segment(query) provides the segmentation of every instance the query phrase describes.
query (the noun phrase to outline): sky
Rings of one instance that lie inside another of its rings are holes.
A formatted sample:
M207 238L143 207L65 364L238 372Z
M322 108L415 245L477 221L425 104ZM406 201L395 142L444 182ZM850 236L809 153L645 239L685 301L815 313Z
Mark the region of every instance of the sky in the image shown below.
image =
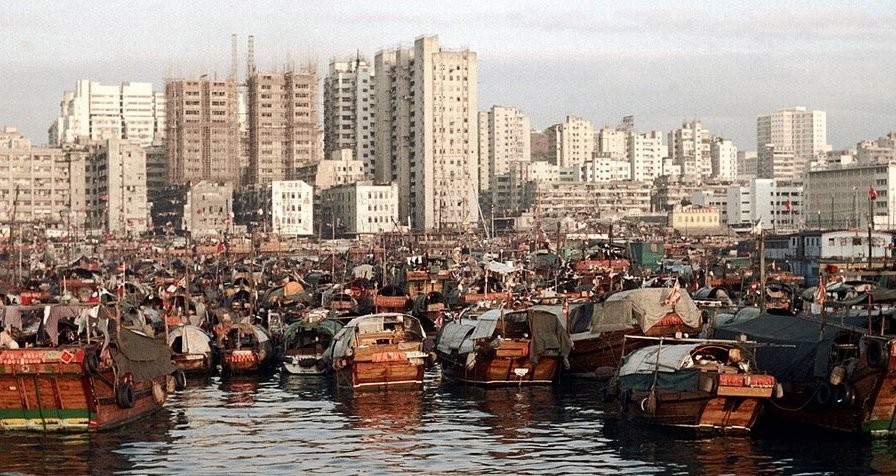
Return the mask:
M858 141L879 138L896 128L896 11L891 1L846 2L838 1L714 1L708 2L612 1L344 1L152 1L131 2L30 0L5 4L0 20L0 125L13 125L36 143L45 143L64 91L73 89L77 79L91 79L108 85L131 81L153 82L162 91L165 77L228 76L231 59L231 34L238 34L240 71L244 77L247 35L254 35L258 70L282 69L287 64L315 64L323 78L329 61L362 55L372 63L377 50L411 45L420 35L438 35L443 48L475 50L479 60L479 110L495 105L514 106L530 116L532 128L543 129L571 115L591 120L596 128L617 125L623 116L634 115L636 131L669 131L690 120L699 120L711 133L731 139L740 150L756 149L756 118L784 107L799 106L826 112L828 140L834 149L853 148Z

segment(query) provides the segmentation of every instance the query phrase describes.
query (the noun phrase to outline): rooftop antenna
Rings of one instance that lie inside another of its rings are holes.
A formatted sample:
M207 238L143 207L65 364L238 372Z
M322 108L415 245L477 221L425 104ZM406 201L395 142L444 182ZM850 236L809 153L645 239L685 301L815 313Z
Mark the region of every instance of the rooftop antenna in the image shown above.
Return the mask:
M231 62L229 79L232 81L236 81L237 77L238 64L237 39L237 34L231 34Z

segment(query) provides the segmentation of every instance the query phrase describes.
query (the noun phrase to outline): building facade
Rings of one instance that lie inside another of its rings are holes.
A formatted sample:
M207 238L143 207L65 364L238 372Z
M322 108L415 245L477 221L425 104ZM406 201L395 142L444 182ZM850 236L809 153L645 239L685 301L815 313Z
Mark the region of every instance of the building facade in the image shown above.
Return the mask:
M547 158L549 162L562 168L578 167L593 156L595 139L594 129L591 122L575 116L567 116L564 122L550 126L545 131L548 143Z
M733 180L737 178L738 172L738 152L737 148L730 140L716 137L711 140L710 150L711 162L711 177L717 180Z
M846 228L851 229L863 229L869 226L869 211L873 217L875 229L889 229L896 224L896 190L896 171L896 163L867 163L845 164L830 163L825 167L817 167L807 173L805 184L805 196L807 225L824 229ZM873 188L874 194L868 194Z
M505 175L509 172L510 162L519 161L529 161L531 157L530 119L516 108L503 106L492 106L489 111L479 112L479 123L480 170L479 177L480 190L490 190L494 184L495 177Z
M356 235L381 233L393 231L399 228L398 204L398 190L395 184L381 185L368 181L334 186L322 192L322 199L327 205L328 210L325 218L330 225L334 236L337 231L341 234ZM326 229L321 235L326 237Z
M343 149L352 150L353 158L364 162L365 174L372 177L375 169L375 117L374 82L375 76L373 67L359 56L354 61L330 61L328 74L324 81L324 156L328 157L336 151Z
M224 182L239 184L240 173L239 166L240 135L239 128L237 84L234 80L211 80L204 77L197 80L175 79L166 81L167 132L166 137L166 146L169 169L169 184L197 183L201 181Z
M668 133L668 156L674 164L681 168L681 174L695 175L701 178L708 178L712 173L711 150L711 138L709 131L705 129L699 121L687 121L682 123L682 127Z
M667 149L663 143L663 135L659 130L646 133L630 133L628 144L628 156L631 163L631 170L630 175L632 180L641 181L651 181L664 174L663 167L663 160L667 153Z
M827 143L826 124L826 113L822 111L807 111L805 107L781 108L772 114L757 117L758 177L796 181L800 181L807 166L817 155L831 149Z
M95 149L88 165L88 182L87 192L94 207L90 215L98 222L99 228L106 232L121 236L134 236L146 232L151 226L147 195L147 173L146 150L140 146L139 142L115 139L110 139Z
M192 239L200 239L206 237L222 237L232 228L233 183L218 183L202 181L191 185L187 192L183 213L183 229L191 234Z
M477 222L479 178L478 111L478 66L476 53L469 50L449 50L440 47L438 36L424 36L416 39L414 47L379 51L376 56L376 177L378 182L395 182L399 190L399 214L415 229L467 228Z
M65 91L60 106L60 114L49 130L49 143L57 146L110 139L126 139L146 147L154 141L165 139L166 101L163 93L153 91L153 83L139 82L127 82L114 86L88 80L79 80L72 91Z
M264 73L256 72L249 77L247 82L249 135L249 154L247 180L249 184L262 184L277 180L294 180L299 167L315 163L321 159L318 140L317 74L310 69L303 71L290 71L282 73Z
M87 220L86 191L86 153L55 147L36 147L14 127L6 126L0 134L0 219L5 223L7 237L10 229L26 225L32 227L37 226L58 234L75 233L84 228Z

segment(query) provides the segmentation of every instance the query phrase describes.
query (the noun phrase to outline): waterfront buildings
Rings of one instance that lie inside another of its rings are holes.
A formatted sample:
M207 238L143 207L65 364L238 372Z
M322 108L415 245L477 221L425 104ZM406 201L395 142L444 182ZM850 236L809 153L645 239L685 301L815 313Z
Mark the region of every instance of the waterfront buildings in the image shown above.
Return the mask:
M468 49L450 50L441 47L435 35L416 38L414 46L379 51L375 57L376 129L376 177L378 182L395 182L399 190L399 213L403 221L409 220L413 229L464 228L477 222L479 179L478 112L478 66L476 53Z
M728 225L736 225L751 226L758 221L764 229L776 231L791 231L799 229L805 225L805 209L803 199L803 185L799 183L769 179L755 179L750 181L749 185L732 185L728 190Z
M823 167L814 168L808 172L805 184L805 196L807 226L831 228L866 228L869 224L869 210L872 214L875 228L892 228L896 215L896 163L884 162L850 164L830 163Z
M0 220L6 223L7 235L10 227L25 224L59 234L64 234L82 229L87 221L86 188L86 172L87 154L62 148L33 146L30 140L19 133L15 127L6 126L0 134Z
M737 178L738 172L738 150L731 140L725 139L718 137L714 137L711 141L710 147L711 167L711 177L718 180L733 180Z
M201 181L191 185L186 194L186 198L183 210L183 229L190 234L193 239L201 239L205 237L221 237L232 225L233 184L229 183L218 183L206 181Z
M153 91L153 83L141 82L125 82L120 85L104 85L98 82L87 80L78 80L74 90L64 92L60 105L60 114L49 130L49 143L56 146L93 141L102 141L108 139L125 139L147 147L154 141L164 139L166 127L166 99L163 93Z
M668 225L678 232L684 235L695 235L716 234L721 233L723 229L720 214L718 208L690 205L685 206L679 206L670 211L668 217Z
M394 231L402 229L398 214L398 190L395 184L380 185L369 181L338 185L322 191L321 196L323 202L327 204L324 219L326 223L326 230L322 224L321 236L326 236L328 230L334 238L337 233L341 234L356 235L381 233Z
M167 128L166 143L170 184L197 183L201 181L224 182L238 185L240 176L239 163L240 137L239 125L237 85L234 79L219 80L209 79L204 75L199 79L169 79L166 83Z

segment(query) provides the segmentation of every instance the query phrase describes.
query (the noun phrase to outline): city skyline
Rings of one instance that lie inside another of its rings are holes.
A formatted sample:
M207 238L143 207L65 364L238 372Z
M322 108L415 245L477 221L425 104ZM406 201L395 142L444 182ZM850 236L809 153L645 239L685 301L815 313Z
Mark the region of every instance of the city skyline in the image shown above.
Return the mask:
M4 89L0 103L0 123L15 126L36 143L46 143L48 127L58 115L62 94L82 78L113 84L128 81L151 81L161 91L165 76L196 77L206 73L224 78L230 70L230 34L239 34L239 74L244 77L247 35L256 37L256 62L261 70L312 60L321 74L329 60L348 58L359 52L371 62L375 53L432 33L452 48L469 48L479 54L480 111L495 105L517 107L531 118L532 128L543 129L573 114L591 121L597 128L618 123L625 115L634 115L636 130L671 130L687 120L699 120L711 133L731 139L740 150L756 149L756 118L783 107L800 106L828 113L828 142L836 149L855 147L856 142L885 135L896 121L895 32L888 26L893 18L885 2L867 2L855 7L831 2L755 3L745 10L738 4L713 2L686 9L646 2L622 5L600 2L489 2L482 5L390 3L388 9L381 5L260 2L227 5L164 3L122 6L114 3L68 3L30 2L7 7L0 37L9 52L4 63Z

